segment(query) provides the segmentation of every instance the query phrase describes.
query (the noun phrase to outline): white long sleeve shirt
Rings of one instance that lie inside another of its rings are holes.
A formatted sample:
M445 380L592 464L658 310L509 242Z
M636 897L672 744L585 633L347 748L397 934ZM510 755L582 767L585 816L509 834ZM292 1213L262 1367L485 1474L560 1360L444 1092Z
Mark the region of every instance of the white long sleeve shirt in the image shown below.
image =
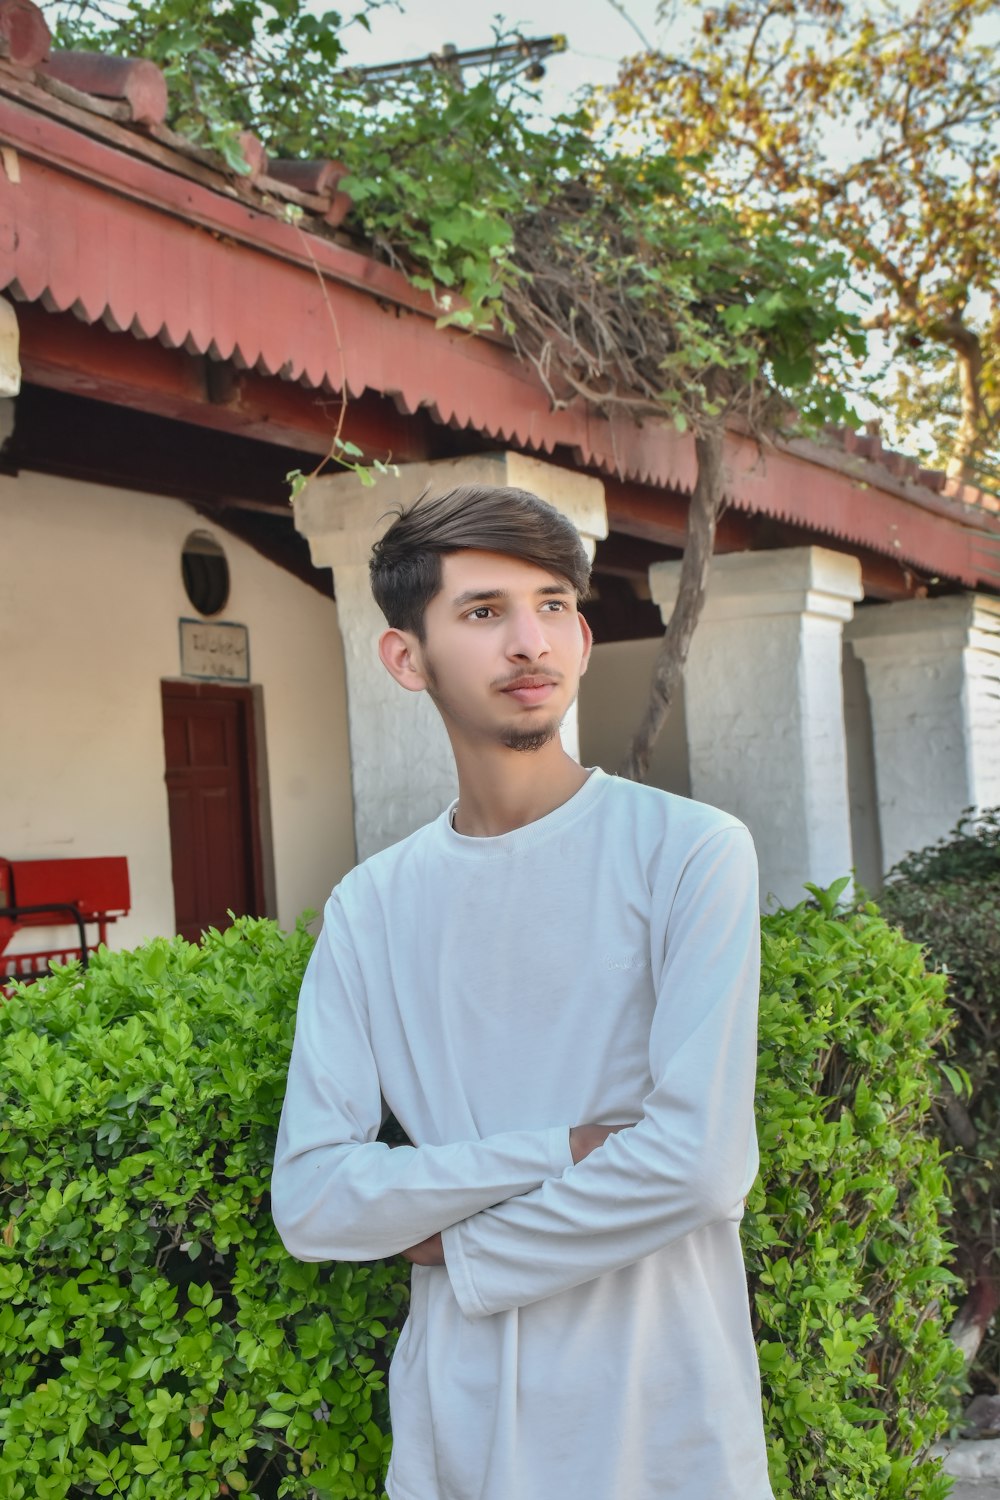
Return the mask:
M303 985L272 1185L274 1219L289 1250L303 1260L366 1259L392 1255L442 1230L446 1267L413 1269L411 1307L389 1374L394 1448L387 1486L391 1500L770 1500L756 1367L738 1225L757 1162L753 1117L759 948L756 863L747 830L725 813L594 771L575 797L539 821L496 838L468 838L452 829L449 813L352 871L333 894ZM635 1123L575 1166L571 1161L569 1128L584 1123ZM388 1107L415 1146L390 1149L375 1139Z

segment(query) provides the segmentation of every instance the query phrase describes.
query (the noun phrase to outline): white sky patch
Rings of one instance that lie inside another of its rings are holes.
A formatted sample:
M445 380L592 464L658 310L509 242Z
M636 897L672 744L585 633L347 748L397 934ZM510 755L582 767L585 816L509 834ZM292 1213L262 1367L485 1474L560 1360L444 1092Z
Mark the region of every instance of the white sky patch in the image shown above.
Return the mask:
M546 76L537 87L543 111L552 116L570 108L577 92L595 84L611 84L616 78L620 60L641 50L639 35L609 0L539 0L532 6L513 6L500 13L494 0L468 0L460 6L440 0L408 0L403 11L390 4L370 15L371 34L356 24L343 32L347 52L344 63L363 67L423 56L451 43L460 50L491 45L497 28L505 32L518 31L528 39L559 34L566 36L569 50L545 60ZM626 8L650 42L666 45L665 28L657 26L657 0L636 0Z

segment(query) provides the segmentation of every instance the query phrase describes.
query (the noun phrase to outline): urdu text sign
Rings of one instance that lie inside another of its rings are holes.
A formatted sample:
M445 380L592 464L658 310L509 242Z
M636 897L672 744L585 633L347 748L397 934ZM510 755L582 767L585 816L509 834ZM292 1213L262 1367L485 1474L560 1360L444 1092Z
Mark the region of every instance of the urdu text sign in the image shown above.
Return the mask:
M248 628L243 625L181 618L179 622L180 641L181 676L191 678L250 682Z

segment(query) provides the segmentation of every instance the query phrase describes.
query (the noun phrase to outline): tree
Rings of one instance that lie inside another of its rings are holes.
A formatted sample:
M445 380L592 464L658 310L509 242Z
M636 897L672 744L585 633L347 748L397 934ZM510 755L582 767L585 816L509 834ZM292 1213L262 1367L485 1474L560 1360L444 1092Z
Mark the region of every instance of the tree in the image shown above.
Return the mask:
M838 300L845 265L815 237L763 213L741 214L706 191L698 166L661 150L622 151L596 132L585 113L535 125L529 96L511 76L486 77L463 90L447 75L419 75L379 90L378 109L365 108L364 91L329 66L341 53L336 35L319 35L299 0L239 0L223 7L208 0L160 0L152 9L129 1L112 28L86 0L63 21L64 36L75 43L152 56L166 66L175 88L173 124L200 138L231 144L250 122L274 154L336 155L350 170L342 185L355 204L346 226L436 295L443 322L481 329L499 323L542 380L555 406L583 400L602 412L670 422L693 436L698 464L678 599L656 667L648 711L628 753L624 773L643 780L653 743L667 715L702 605L717 521L725 499L723 444L732 422L762 441L794 422L844 421L843 362L863 353L864 340ZM344 458L338 432L330 457ZM323 22L332 30L340 21L330 12Z
M914 422L924 423L931 437L928 455L968 480L1000 477L1000 57L997 45L1000 8L996 0L736 0L718 6L697 0L688 9L698 22L677 54L648 51L626 64L610 100L616 119L649 132L674 154L699 156L711 187L739 211L764 206L811 234L826 235L845 252L873 299L866 326L884 334L892 371L878 382L875 394L895 413L903 437Z

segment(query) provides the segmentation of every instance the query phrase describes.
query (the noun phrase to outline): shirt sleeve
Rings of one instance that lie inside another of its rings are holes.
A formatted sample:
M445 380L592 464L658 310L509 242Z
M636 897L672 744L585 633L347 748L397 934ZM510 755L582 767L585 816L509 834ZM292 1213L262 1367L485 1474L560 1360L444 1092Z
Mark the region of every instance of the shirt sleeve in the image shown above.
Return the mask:
M527 1194L453 1225L443 1235L446 1265L459 1306L472 1319L548 1297L632 1263L713 1222L741 1216L742 1202L759 1166L753 1120L759 978L758 878L753 844L743 826L735 824L706 836L693 850L671 892L653 890L653 903L667 901L667 919L660 924L661 952L653 957L656 1004L650 1038L650 1071L653 1082L638 1124L610 1138L582 1162Z
M309 963L300 994L293 1047L271 1181L272 1216L286 1248L300 1260L370 1260L396 1254L461 1219L535 1188L571 1165L569 1126L510 1132L453 1144L391 1147L375 1140L382 1122L382 1090L372 1049L363 980L337 892L326 907L324 926Z

